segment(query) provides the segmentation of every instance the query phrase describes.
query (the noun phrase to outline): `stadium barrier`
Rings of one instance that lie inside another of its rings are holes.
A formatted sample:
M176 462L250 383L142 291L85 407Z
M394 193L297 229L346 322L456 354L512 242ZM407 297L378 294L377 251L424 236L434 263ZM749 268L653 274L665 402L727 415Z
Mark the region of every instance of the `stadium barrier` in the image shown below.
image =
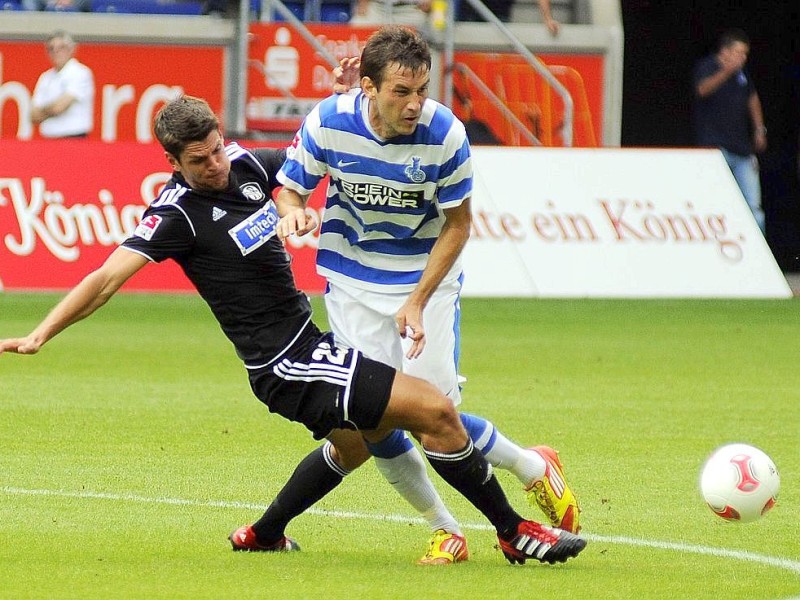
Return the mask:
M788 297L792 294L718 150L674 150L493 148L474 148L476 176L473 204L474 230L464 254L466 296L624 297ZM171 172L159 146L132 142L6 140L0 146L0 287L17 290L70 288L102 261L132 230ZM289 238L298 285L309 293L321 293L324 284L313 268L317 237ZM144 268L126 286L126 290L185 291L192 288L174 264ZM311 208L322 210L325 192L319 189L311 199Z
M646 149L480 148L474 149L476 178L473 201L474 231L465 251L465 296L596 297L740 297L789 298L792 293L718 149Z

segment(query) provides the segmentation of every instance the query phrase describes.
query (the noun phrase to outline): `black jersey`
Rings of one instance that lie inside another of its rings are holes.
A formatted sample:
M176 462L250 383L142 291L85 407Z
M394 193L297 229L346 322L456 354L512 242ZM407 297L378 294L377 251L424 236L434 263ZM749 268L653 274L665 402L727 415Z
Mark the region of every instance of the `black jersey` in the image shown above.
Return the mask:
M290 267L290 258L275 231L278 217L271 194L279 184L275 177L285 157L285 150L261 149L251 152L232 142L225 149L231 163L229 187L223 193L192 190L179 174L175 174L146 211L135 233L121 245L156 262L171 258L177 262L208 304L242 360L251 368L263 365L276 357L291 342L310 319L311 309L307 297L297 289Z

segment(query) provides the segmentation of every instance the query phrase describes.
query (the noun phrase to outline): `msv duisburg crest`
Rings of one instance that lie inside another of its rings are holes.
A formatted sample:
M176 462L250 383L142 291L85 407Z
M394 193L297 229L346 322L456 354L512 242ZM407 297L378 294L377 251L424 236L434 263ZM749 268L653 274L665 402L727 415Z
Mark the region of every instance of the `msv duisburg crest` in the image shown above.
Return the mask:
M421 183L425 181L426 177L425 172L420 167L421 157L415 155L412 159L412 164L407 166L404 171L405 175L414 183Z

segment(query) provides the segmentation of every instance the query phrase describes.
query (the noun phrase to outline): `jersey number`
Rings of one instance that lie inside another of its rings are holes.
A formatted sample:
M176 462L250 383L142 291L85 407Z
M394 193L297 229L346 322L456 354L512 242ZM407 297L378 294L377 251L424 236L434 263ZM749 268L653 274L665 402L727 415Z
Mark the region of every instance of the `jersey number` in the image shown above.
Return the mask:
M339 366L343 366L347 356L347 350L339 347L332 347L328 342L323 342L315 348L312 354L312 360L319 362L325 362Z

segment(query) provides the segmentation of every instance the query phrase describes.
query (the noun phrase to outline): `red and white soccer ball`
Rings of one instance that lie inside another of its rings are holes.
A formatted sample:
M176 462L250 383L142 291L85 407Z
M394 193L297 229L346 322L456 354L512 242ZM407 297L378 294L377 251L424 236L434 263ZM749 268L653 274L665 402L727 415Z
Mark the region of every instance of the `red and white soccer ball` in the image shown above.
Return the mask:
M703 497L711 510L725 520L743 522L755 521L772 508L776 501L780 486L780 478L777 468L769 456L759 449L746 444L736 443L720 447L709 457L702 469L700 481L700 489Z

